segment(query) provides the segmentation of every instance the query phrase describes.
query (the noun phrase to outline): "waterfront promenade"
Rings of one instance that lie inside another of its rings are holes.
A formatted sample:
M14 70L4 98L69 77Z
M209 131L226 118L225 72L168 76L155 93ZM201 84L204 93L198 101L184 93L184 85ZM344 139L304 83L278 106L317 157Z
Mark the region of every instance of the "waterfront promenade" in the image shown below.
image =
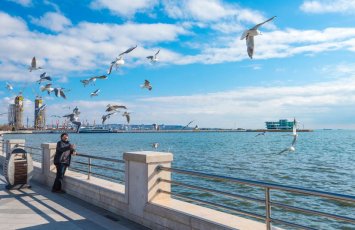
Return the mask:
M127 230L140 229L148 229L132 222L122 217L92 205L79 199L67 194L57 194L51 193L49 189L37 183L32 183L32 188L28 189L14 190L9 190L5 189L6 182L4 176L0 174L0 229L4 230L13 229L66 229L68 230L91 229L103 230L108 229ZM2 173L2 167L0 167L0 172Z

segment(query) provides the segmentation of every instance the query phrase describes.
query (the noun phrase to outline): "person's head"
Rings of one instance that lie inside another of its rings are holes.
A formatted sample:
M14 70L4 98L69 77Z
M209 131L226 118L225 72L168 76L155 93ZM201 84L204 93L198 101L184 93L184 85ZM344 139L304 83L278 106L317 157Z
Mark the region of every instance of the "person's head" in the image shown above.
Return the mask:
M62 133L61 136L61 140L64 141L68 141L69 137L67 133Z

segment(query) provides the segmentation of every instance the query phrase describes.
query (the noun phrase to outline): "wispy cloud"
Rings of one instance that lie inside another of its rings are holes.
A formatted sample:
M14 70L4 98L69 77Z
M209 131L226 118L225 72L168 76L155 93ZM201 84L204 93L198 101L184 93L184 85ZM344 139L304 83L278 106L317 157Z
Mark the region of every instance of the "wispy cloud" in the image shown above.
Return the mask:
M127 17L131 17L135 15L137 12L141 12L154 7L158 2L157 0L129 0L131 1L123 0L94 0L90 3L90 7L94 9L107 9L114 14L121 16Z
M7 0L13 2L14 2L23 6L26 7L32 6L32 0Z
M355 0L321 0L323 1L317 0L307 0L303 2L303 3L300 7L301 10L308 13L319 13L317 14L324 13L348 13L353 14L355 11Z
M46 12L42 17L38 18L32 18L32 23L50 30L55 32L59 32L64 30L65 29L66 29L72 25L71 21L66 17L63 15L59 13L53 12Z

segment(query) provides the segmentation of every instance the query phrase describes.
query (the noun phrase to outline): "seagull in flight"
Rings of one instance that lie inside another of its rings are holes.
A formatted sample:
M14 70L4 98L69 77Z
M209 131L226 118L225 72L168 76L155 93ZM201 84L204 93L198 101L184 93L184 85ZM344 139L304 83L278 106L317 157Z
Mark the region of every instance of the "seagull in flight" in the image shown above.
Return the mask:
M137 49L137 45L135 46L130 48L120 54L119 55L114 61L112 61L110 66L107 72L108 75L111 74L113 67L115 67L117 71L117 69L121 66L124 65L125 61L124 60L123 55L127 54L134 50L136 47Z
M194 120L190 121L187 125L182 128L182 130L183 130L189 126L190 124L194 122Z
M297 123L295 117L294 119L293 128L292 137L293 135L293 140L290 147L286 148L280 152L278 153L280 154L286 152L293 152L295 151L295 147L298 135L297 133L297 129L296 127Z
M159 54L160 50L158 50L155 54L154 56L147 56L147 59L149 59L151 63L154 63L158 61L157 55Z
M47 92L49 96L51 92L54 91L54 88L50 87L53 85L50 83L48 84L44 85L46 86L41 86L40 89L42 92L47 91Z
M265 131L261 133L258 133L255 137L263 135L264 137L266 133Z
M107 119L108 119L113 115L117 113L118 112L111 112L113 113L109 113L107 114L102 116L102 124L104 124Z
M14 90L13 89L13 86L7 82L6 83L6 88L10 91Z
M79 130L81 126L82 122L79 121L79 115L80 113L78 108L76 107L71 114L64 115L63 117L69 118L70 122L77 126L77 128L76 132L79 133Z
M104 75L100 75L102 76L97 76L91 77L87 79L81 80L80 81L83 85L84 87L90 84L91 82L94 86L97 79L101 79L103 80L108 79L108 76Z
M130 113L125 111L122 115L123 116L125 116L128 124L130 123Z
M139 87L143 88L147 88L150 92L152 89L152 87L149 81L147 80L145 80L144 84L143 84Z
M39 84L43 81L52 81L52 78L51 77L46 75L46 72L45 72L40 75L40 79L37 81Z
M36 59L37 58L33 57L31 62L31 66L28 67L30 68L28 68L31 73L33 71L31 70L35 70L44 69L41 67L37 67Z
M274 16L263 22L256 25L250 29L243 32L242 36L241 36L240 40L246 39L247 51L248 55L251 59L253 58L254 50L254 36L261 35L260 31L258 31L258 28L262 25L268 22L273 20L276 16Z
M127 109L127 107L123 105L113 105L109 104L105 107L107 107L106 112L117 111L120 109Z
M66 95L65 95L63 90L65 89L63 88L54 88L54 91L57 98L59 96L64 98L65 99L66 99Z
M156 143L152 143L152 148L157 149L159 147L159 143L155 142Z
M51 115L51 117L61 118L61 116L55 115Z
M96 90L90 94L90 97L97 96L98 96L98 95L100 91L100 89L98 89Z
M44 110L47 106L48 105L44 104L35 110L39 111L37 112L40 112Z

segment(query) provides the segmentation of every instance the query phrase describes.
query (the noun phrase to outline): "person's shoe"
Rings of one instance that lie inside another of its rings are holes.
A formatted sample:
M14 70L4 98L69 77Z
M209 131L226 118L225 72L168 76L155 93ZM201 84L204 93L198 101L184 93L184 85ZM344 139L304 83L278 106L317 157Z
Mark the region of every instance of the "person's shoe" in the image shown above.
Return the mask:
M62 194L67 193L63 190L52 190L53 193L58 193Z

